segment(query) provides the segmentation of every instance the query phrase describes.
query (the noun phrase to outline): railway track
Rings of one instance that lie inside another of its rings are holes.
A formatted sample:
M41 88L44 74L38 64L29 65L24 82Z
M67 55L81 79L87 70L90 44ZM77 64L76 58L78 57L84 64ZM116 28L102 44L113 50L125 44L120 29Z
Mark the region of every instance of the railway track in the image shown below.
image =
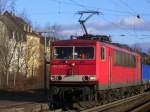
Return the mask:
M150 101L148 102L147 102L136 108L131 111L133 112L149 112L150 110Z
M46 112L49 111L49 106L45 103L37 103L31 102L27 102L25 103L19 103L6 106L0 107L0 112L44 112L42 111Z
M0 107L0 112L18 112L18 110L22 112L44 112L60 112L64 111L71 112L125 112L129 111L136 112L140 112L145 111L145 108L147 108L147 110L150 110L150 92L146 92L146 93L139 94L135 96L130 97L116 101L102 105L101 105L96 102L85 102L75 103L73 108L69 108L65 110L63 109L49 110L48 104L40 103L25 102L25 103L14 104L3 107Z
M130 97L116 101L114 101L114 102L103 105L98 105L94 107L87 109L81 110L81 112L128 112L126 111L141 112L138 110L143 110L147 107L145 106L149 107L150 101L150 92L145 92L147 93L139 94L135 96Z
M0 106L0 110L5 109L14 108L15 106L15 108L24 106L29 105L36 104L38 103L33 103L29 102L21 103L9 102L9 101L4 103L6 103L6 104L2 106ZM10 105L10 103L11 103L11 104Z
M141 94L140 94L126 98L119 100L109 103L105 104L102 105L96 102L85 102L75 103L74 106L76 108L69 108L65 110L61 109L55 110L52 112L65 112L63 111L68 112L144 112L142 111L146 112L150 112L146 110L150 110L150 92L146 92Z

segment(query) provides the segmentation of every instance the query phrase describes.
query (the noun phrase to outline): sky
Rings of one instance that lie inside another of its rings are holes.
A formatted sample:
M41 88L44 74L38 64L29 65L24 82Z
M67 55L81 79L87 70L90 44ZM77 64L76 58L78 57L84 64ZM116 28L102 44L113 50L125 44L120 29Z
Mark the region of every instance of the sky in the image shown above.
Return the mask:
M61 34L67 37L70 35L74 35L81 34L82 32L80 25L78 22L79 17L81 17L76 13L79 11L83 11L92 10L101 12L98 16L97 14L87 21L87 28L89 32L89 33L96 34L102 34L111 35L112 37L113 42L117 42L126 44L145 43L150 43L150 0L16 0L16 10L17 14L21 14L19 13L25 12L27 17L32 21L34 27L35 26L42 26L42 27L50 25L59 25L60 27L60 34Z

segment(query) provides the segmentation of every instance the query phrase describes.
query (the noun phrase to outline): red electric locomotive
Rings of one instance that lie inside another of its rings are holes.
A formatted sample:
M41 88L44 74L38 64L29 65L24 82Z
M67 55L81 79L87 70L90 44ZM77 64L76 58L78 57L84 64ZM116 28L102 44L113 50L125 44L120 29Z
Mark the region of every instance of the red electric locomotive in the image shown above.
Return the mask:
M62 98L66 102L73 98L76 100L79 99L95 99L101 101L106 101L126 95L131 93L138 92L141 88L141 56L137 53L128 47L122 45L116 44L111 43L109 36L101 35L89 35L84 25L85 20L80 19L79 22L83 27L85 31L85 35L77 37L78 38L67 40L59 40L52 43L51 46L52 50L51 55L52 59L50 65L50 79L51 103L55 104L55 101L62 101ZM90 12L79 12L81 16L85 13L92 13ZM98 12L93 12L96 13Z
M50 72L51 70L51 83L54 84L77 84L82 85L80 84L91 85L96 84L99 89L98 90L113 88L123 87L131 85L136 85L141 83L141 66L140 55L137 53L127 49L119 47L113 44L104 43L97 40L88 40L78 39L74 39L72 40L67 40L57 41L53 43L52 44L52 52L53 52Z
M126 48L120 45L99 41L104 39L101 38L103 37L98 37L101 39L94 38L93 36L92 40L88 39L86 39L82 37L82 38L68 40L64 40L56 41L52 43L52 58L50 70L50 84L53 89L50 91L69 91L69 90L73 92L78 91L78 95L79 97L82 93L82 97L88 95L96 97L98 96L100 97L95 99L105 98L104 97L104 95L111 93L110 92L115 94L112 96L122 94L123 89L125 89L124 94L126 90L129 94L129 89L134 88L138 88L138 85L142 84L141 83L141 57L139 54L128 48ZM116 90L118 93L116 94ZM56 94L58 93L53 93Z

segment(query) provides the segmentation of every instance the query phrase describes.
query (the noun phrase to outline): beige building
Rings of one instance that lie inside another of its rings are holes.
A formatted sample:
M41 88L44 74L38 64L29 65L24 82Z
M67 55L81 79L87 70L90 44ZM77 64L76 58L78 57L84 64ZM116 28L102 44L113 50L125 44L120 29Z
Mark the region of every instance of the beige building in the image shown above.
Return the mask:
M0 66L2 69L0 72L5 74L5 72L13 72L25 75L27 77L35 76L38 72L38 71L42 65L43 67L44 48L43 44L44 44L43 38L42 36L37 34L33 31L32 32L32 27L28 24L21 18L14 15L6 11L4 14L0 15L0 46L6 46L4 47L0 47L0 53L2 53L3 52L4 56L0 55L1 58L5 58L7 56L8 65L4 65L3 62L4 60L1 59L0 62ZM6 41L2 42L2 40L7 40L7 43ZM8 48L5 50L4 49L4 48ZM5 51L7 51L5 55Z

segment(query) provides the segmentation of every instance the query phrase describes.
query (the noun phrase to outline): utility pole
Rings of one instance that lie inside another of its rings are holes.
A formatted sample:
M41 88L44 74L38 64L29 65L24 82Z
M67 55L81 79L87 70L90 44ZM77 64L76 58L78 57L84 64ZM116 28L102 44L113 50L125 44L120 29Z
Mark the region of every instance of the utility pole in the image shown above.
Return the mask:
M46 34L54 32L52 31L39 31L38 33L42 34L44 37L44 72L43 70L44 74L44 90L46 95L48 95L49 91L49 86L50 82L48 74L49 75L48 73L47 75L47 65L50 64L50 59L48 62L47 59L47 35ZM49 47L50 47L50 46L49 45ZM49 55L50 57L50 54Z

